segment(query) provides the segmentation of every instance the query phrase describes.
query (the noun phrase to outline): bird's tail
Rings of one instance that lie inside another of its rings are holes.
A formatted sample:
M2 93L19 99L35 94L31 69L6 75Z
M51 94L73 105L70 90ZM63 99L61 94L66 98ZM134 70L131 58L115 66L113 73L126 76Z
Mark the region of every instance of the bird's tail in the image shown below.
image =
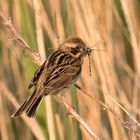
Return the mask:
M34 117L38 106L40 103L42 99L42 95L40 96L39 97L37 93L36 95L37 90L35 89L31 96L23 102L23 104L17 109L15 113L11 116L12 118L20 116L24 111L25 113L28 117Z

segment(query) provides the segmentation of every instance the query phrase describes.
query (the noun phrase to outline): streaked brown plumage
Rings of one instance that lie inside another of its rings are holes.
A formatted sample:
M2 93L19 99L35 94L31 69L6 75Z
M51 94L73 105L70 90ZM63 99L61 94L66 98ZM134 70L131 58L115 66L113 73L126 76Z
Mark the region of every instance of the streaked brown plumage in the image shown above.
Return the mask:
M28 88L32 88L34 85L34 90L32 94L19 108L12 116L12 117L16 117L20 115L24 112L25 112L28 117L33 117L35 114L37 108L43 97L47 95L56 94L60 92L69 87L76 82L79 77L81 72L82 66L83 57L90 54L91 53L91 49L86 47L84 43L80 38L76 37L71 37L67 39L63 42L63 43L59 45L58 50L53 53L50 56L38 69L35 73L34 76L29 85Z

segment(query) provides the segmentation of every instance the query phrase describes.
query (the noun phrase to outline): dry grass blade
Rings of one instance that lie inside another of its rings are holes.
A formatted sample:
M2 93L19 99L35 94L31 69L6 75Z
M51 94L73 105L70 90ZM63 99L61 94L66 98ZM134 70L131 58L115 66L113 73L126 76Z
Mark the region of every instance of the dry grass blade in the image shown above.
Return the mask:
M137 23L137 18L135 12L134 3L132 1L122 0L121 1L122 6L125 16L128 26L129 31L130 33L130 37L132 45L133 53L134 53L135 65L136 70L139 76L140 76L140 67L139 62L140 56L140 52L138 48L139 46L137 36L138 24L137 26L138 21Z
M113 114L114 117L121 122L122 125L129 130L129 132L134 134L135 135L139 138L140 138L140 132L137 130L133 129L133 124L127 121L124 121L122 117L114 110L108 105L107 105L98 99L94 97L92 97L88 94L87 93L86 91L82 89L79 85L75 84L75 87L81 91L83 93L92 100L99 104L100 105L105 109L103 110L106 110ZM120 105L110 97L122 110L123 108L123 112L124 110L125 112L135 123L135 124L139 126L139 125L138 121L131 117L133 116L129 115L129 113Z
M4 107L2 103L2 95L1 91L2 93L1 89L0 87L0 113L4 115L1 115L0 123L1 125L0 130L1 134L1 138L5 140L8 140L9 139L7 133L8 133L7 130L6 126L7 127L6 125L6 121L4 111Z
M27 51L32 58L37 65L38 63L38 65L42 63L42 59L36 52L32 50L29 46L24 40L17 32L12 23L10 18L8 19L5 18L2 13L0 13L0 17L2 21L1 21L8 29L9 31L10 29L10 33L13 39L14 38L16 40L21 47L22 49L27 50Z
M22 117L23 120L28 126L36 137L38 139L45 140L45 136L42 131L38 123L35 119L30 119L26 117ZM8 92L8 89L6 85L2 82L0 82L0 88L2 95L6 97L16 109L17 108L19 107L19 104L16 99L12 94L9 90Z
M41 21L39 20L40 18L39 19L40 13L40 9L38 1L34 0L33 3L34 1L35 14L36 24L36 28L37 40L39 52L43 57L44 58L46 59L45 50L44 40L43 35L43 30L41 25ZM47 117L47 121L48 127L49 136L50 140L56 140L55 126L54 122L55 123L53 118L53 114L52 103L51 96L47 97L49 98L45 98L46 116L48 113L49 115L49 117Z
M75 118L78 122L79 120L79 122L86 130L92 137L94 140L99 140L99 138L95 135L91 129L87 124L75 110L68 104L63 96L59 95L57 95L62 101L66 108L68 112L68 115L73 118Z

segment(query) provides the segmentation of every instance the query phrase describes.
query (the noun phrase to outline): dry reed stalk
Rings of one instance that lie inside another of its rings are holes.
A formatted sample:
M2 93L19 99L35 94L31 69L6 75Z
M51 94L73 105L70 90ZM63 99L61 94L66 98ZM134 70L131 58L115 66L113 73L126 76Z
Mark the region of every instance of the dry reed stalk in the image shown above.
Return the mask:
M35 13L36 29L37 40L38 48L39 52L44 59L46 59L45 48L44 43L43 32L42 28L41 24L42 26L39 16L40 18L40 8L38 0L35 0L33 1ZM52 103L51 96L48 96L48 98L45 98L46 115L46 117L48 113L49 115L50 116L45 118L47 118L48 129L49 135L49 139L52 140L56 140L55 125L53 114Z
M95 22L95 16L91 9L92 9L92 4L89 3L89 1L86 1L84 5L84 1L77 1L71 0L72 4L73 8L74 6L74 10L75 26L77 27L76 29L78 36L83 36L83 38L87 39L88 42L90 42L90 40L94 41L94 39L99 40L101 40L101 37L99 33L99 28L97 24ZM96 64L97 72L99 76L99 78L101 82L101 87L105 93L110 93L109 88L110 87L111 87L111 82L110 83L108 82L113 80L111 79L110 75L107 80L106 76L110 71L109 66L106 61L106 56L104 55L97 55L96 58L97 63ZM91 88L93 87L93 83L89 81L89 79L87 75L89 70L85 69L83 73L84 73L83 80L84 78L83 82L87 93L91 93L89 92L94 90ZM112 130L116 136L115 132L116 133L118 133L118 130L117 132L115 127L115 129L113 129L115 125L114 126L114 121L109 112L108 115L109 119L112 129ZM98 113L96 105L94 105L94 108L89 108L90 112L95 112L92 114L98 115ZM99 9L97 10L101 10L100 13L102 12L101 8L102 9L104 5L100 5ZM97 3L99 4L101 2L95 2L95 4L98 8ZM105 98L106 103L109 102L107 98ZM97 122L100 117L97 118L97 116L95 122L96 120ZM100 128L96 128L98 129L98 132L100 132ZM86 69L89 66L85 65ZM85 9L85 4L88 7L86 8ZM100 119L99 121L99 125L100 125ZM94 116L93 121L95 118ZM114 89L112 88L110 88L110 89Z
M40 0L39 3L38 1L40 9L39 13L40 13L38 17L40 22L41 22L41 23L43 27L47 32L52 44L53 44L53 46L54 48L57 44L58 43L53 40L57 38L57 36L55 32L54 32L52 28L51 23L48 16L45 11L43 4ZM29 4L32 6L30 2Z
M61 4L61 0L49 0L50 5L50 9L52 17L54 17L53 21L54 19L54 22L55 25L54 26L55 34L62 39L64 39L64 35L65 37L64 32L64 26L62 17L61 12L62 5Z
M7 129L7 127L6 122L7 122L5 118L5 114L4 109L2 98L2 92L0 87L0 112L1 116L0 123L1 127L0 128L1 135L1 139L6 140L10 139L9 138L7 134L8 134Z
M45 140L45 136L42 131L38 123L35 119L30 119L26 117L24 117L22 116L23 121L26 123L33 133L37 139ZM15 108L18 108L19 106L19 104L16 99L13 95L8 89L6 85L2 82L0 82L0 88L2 95L4 95L11 103Z
M16 40L19 45L20 45L22 49L26 50L29 54L34 62L35 63L39 65L41 65L43 61L41 57L33 50L29 47L29 46L17 32L14 27L12 23L10 18L8 19L6 19L2 13L0 13L0 17L2 20L2 22L10 31L12 38Z
M121 2L121 3L124 13L127 23L130 34L130 37L133 51L135 67L136 71L140 78L140 67L139 63L140 57L140 52L138 48L139 46L137 36L138 32L137 34L138 29L137 26L138 28L137 22L138 24L137 19L137 17L135 13L134 2L126 0L120 0Z
M63 133L64 133L64 128L60 118L59 114L56 114L55 116L57 127L58 132L59 134L60 140L65 140Z
M68 111L68 115L73 118L77 120L78 122L79 120L79 122L91 136L94 140L99 140L99 139L93 132L93 131L87 124L84 120L85 119L81 119L83 118L75 111L73 107L70 106L70 104L68 104L64 97L60 95L57 95L62 101Z
M88 95L86 91L82 89L79 85L75 84L75 87L78 89L88 97L92 100L99 104L103 107L104 107L104 110L106 110L110 113L118 120L119 120L124 127L129 130L130 133L134 133L139 139L140 137L140 131L138 130L133 129L133 124L127 121L123 120L123 118L113 109L107 104L104 103L100 100L96 98L89 95L89 93ZM125 109L111 97L110 97L112 101L113 101L127 114L135 124L136 125L140 128L140 126L139 122L132 117L126 110L127 109Z
M94 16L95 16L92 10L91 9L92 13L90 13L91 6L92 4L88 5L90 3L88 3L89 1L84 2L83 0L79 1L75 1L77 2L70 0L72 1L72 5L74 8L75 9L74 14L76 22L75 21L76 25L74 26L78 26L76 29L77 29L77 33L79 36L85 36L82 38L86 38L87 36L92 39L92 36L94 36L94 38L98 38L100 37L99 30L98 32L99 27L98 25L96 26L94 22ZM104 54L96 57L97 64L96 62L97 73L99 74L100 83L101 81L102 91L105 93L112 93L112 94L115 98L119 98L117 96L116 87L120 86L119 85L118 77L117 77L114 65L113 59L109 59L112 57L110 55L106 56ZM114 139L117 139L117 135L119 140L120 138L120 132L122 131L118 131L117 125L115 121L109 113L108 116L109 116L109 120L111 124L112 132L113 130ZM103 10L106 5L100 3L102 2L94 0L93 2L93 6L94 4L96 9L96 6L98 11L96 11L99 16L105 17L106 17L106 14L103 13L104 10ZM86 77L87 77L85 73L84 75L84 85L86 88L86 92L89 93L91 93L87 91L92 91L92 89L93 83L89 83ZM102 18L104 19L103 24L105 24L105 23L110 26L110 32L111 31L113 30L111 26L110 25L110 21L106 20L106 18ZM111 47L108 49L110 49L114 48L113 47L112 41L110 36L110 42L111 43L105 42L109 44L106 45ZM80 27L83 27L79 29L80 25L79 27L79 22L77 21L83 22L81 24L85 23L85 25ZM105 32L105 36L106 38L108 37L109 39L108 32L107 30L103 32ZM85 29L87 29L87 31L91 31L93 32L89 33L89 37L85 31L84 33ZM106 97L104 96L106 103L110 102L110 100ZM111 13L112 7L109 9L111 9L109 13ZM124 94L123 92L124 96L126 94L123 90ZM104 30L106 29L104 26ZM112 56L114 55L116 54L112 54ZM111 5L107 6L108 7ZM122 113L121 111L120 114ZM82 31L82 35L81 34Z
M108 97L118 106L124 111L135 124L139 127L140 127L140 123L133 117L132 117L128 111L120 104L114 99L109 95L105 95Z

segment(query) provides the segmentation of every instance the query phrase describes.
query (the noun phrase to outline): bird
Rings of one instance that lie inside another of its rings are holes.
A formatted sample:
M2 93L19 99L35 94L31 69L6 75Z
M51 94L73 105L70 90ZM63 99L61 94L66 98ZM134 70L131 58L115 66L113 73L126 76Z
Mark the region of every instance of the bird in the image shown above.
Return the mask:
M30 118L35 116L36 112L37 109L43 98L48 95L55 95L67 89L71 86L74 85L79 78L81 74L83 62L84 57L91 54L92 49L86 46L84 42L81 38L77 37L70 37L66 39L58 46L57 50L52 53L48 58L36 71L32 79L29 84L28 89L35 87L34 88L32 95L27 98L16 111L11 117L14 118L20 116L21 116L24 112L26 116Z

